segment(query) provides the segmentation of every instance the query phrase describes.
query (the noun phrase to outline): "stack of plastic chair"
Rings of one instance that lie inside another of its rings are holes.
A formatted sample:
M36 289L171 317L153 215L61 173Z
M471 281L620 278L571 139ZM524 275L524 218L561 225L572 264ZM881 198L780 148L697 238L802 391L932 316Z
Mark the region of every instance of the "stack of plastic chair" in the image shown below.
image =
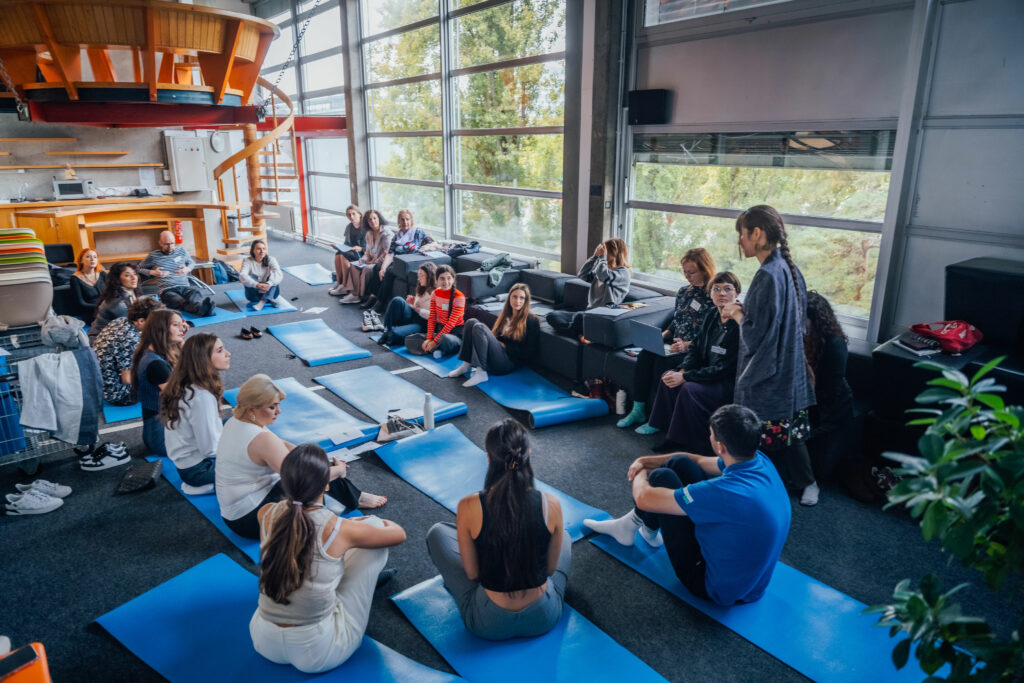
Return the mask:
M34 324L44 319L47 315L53 300L53 288L43 244L30 229L22 228L0 229L0 326L11 327Z

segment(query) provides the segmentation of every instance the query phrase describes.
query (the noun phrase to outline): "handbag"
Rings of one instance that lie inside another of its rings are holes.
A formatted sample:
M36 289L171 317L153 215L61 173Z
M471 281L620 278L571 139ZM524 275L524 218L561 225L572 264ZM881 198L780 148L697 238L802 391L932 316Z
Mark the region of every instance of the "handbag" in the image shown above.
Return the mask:
M938 342L943 352L956 355L968 350L983 339L983 333L974 326L964 321L942 321L930 323L919 323L911 326L911 331L928 339L933 339Z

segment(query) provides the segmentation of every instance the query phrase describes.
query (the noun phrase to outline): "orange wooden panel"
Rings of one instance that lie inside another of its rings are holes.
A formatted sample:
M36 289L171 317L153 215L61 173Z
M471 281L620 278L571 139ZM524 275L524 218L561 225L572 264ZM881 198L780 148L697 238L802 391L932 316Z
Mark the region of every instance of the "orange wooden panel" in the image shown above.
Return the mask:
M0 57L3 61L8 71L16 84L24 84L35 80L38 56L35 49L6 49L0 50ZM0 22L1 27L4 22Z
M43 36L45 45L49 49L53 62L53 66L70 99L77 100L77 92L72 82L81 79L81 51L77 48L69 48L58 43L53 30L46 7L42 5L32 5L33 15L38 29Z
M43 40L42 34L36 26L32 13L31 7L27 5L17 5L9 7L5 7L3 11L3 21L0 21L0 47L25 47L37 44L42 44Z
M99 49L88 49L86 52L93 74L93 79L97 81L104 81L115 82L118 80L116 76L111 58L107 50Z
M254 59L248 63L236 63L231 71L229 78L230 86L242 91L241 99L243 104L249 104L266 55L275 36L271 33L262 33L260 39Z
M162 84L173 82L174 64L174 59L175 57L173 53L162 53L158 78L158 82Z
M254 60L258 50L260 33L256 26L248 24L243 24L241 28L241 33L236 52L236 57L250 62Z

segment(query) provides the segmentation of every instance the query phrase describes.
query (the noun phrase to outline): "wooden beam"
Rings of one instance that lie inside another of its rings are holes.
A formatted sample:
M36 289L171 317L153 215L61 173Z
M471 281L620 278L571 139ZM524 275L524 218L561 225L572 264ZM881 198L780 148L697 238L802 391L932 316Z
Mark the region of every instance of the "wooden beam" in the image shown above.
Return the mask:
M0 138L0 143L29 142L75 142L77 138L69 137L27 137L23 138L15 137L8 137L4 138Z
M129 154L130 152L126 150L98 151L80 151L68 150L66 151L48 151L44 152L45 155L54 156L123 156Z
M58 43L44 6L39 4L31 5L36 26L42 35L53 60L55 68L70 100L78 100L77 90L73 82L81 80L81 53L79 48L66 47Z
M93 81L110 82L117 82L117 78L111 58L107 50L103 49L90 48L86 50L87 55L93 74Z
M149 100L154 103L157 99L157 75L155 43L156 39L156 22L155 9L151 7L144 7L145 35L146 44L142 53L143 69L143 78L148 83Z
M242 102L245 103L250 101L253 92L267 53L274 38L274 33L261 33L255 57L252 63L235 64L230 75L231 87L242 91Z
M235 59L242 28L241 20L234 19L226 22L222 45L220 53L200 53L198 57L204 82L214 87L214 102L220 105L230 81L230 76L235 64Z
M132 47L132 58L133 78L134 82L143 82L143 71L141 54L141 50L137 47Z
M50 169L62 169L67 167L76 168L128 168L151 167L163 167L164 163L79 163L75 164L52 164L30 165L0 165L0 170L27 170Z
M163 52L161 56L161 61L158 78L159 84L170 84L174 83L174 75L175 57L173 53L169 52Z

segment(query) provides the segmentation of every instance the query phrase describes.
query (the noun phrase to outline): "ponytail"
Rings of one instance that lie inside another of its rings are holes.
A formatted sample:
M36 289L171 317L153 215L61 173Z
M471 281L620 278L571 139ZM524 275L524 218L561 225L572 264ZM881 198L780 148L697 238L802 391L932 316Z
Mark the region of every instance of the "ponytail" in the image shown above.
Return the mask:
M501 558L505 585L519 585L531 574L533 562L531 538L523 521L527 517L530 493L534 488L534 478L529 456L529 441L525 428L513 418L508 418L490 428L486 436L485 445L489 458L489 465L484 485L483 505L489 521L489 541L493 549Z
M791 276L797 300L799 322L803 323L805 298L801 294L799 272L791 256L787 234L782 217L774 208L768 205L756 205L742 212L736 219L736 230L739 234L742 228L748 231L759 227L765 234L769 248L778 248L781 256L787 265Z

